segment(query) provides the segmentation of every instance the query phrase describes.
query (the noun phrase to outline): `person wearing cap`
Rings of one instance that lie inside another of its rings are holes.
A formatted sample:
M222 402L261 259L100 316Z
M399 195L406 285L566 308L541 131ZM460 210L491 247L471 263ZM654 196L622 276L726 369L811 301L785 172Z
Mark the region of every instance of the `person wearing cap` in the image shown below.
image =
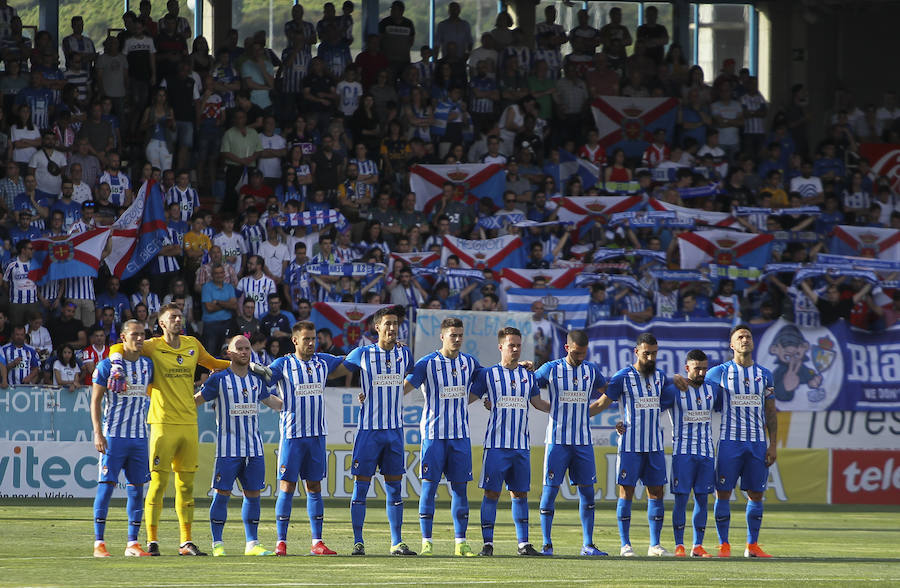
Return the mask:
M92 229L96 227L94 219L95 205L94 201L86 201L81 204L80 218L73 223L68 231L69 235L76 235Z

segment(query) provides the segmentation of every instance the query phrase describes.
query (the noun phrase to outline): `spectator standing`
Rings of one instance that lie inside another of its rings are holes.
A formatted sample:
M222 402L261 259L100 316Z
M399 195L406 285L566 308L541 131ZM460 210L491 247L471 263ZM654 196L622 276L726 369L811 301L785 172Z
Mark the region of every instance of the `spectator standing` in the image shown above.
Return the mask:
M415 28L413 22L404 16L405 4L399 0L395 0L391 3L390 14L379 22L379 33L381 40L381 47L393 73L391 80L397 79L403 70L410 62L410 55L415 39Z
M203 307L202 320L203 324L202 339L205 348L212 350L219 350L224 343L231 323L237 311L237 294L233 286L225 280L226 268L220 263L211 268L211 280L203 284L201 291L201 300Z

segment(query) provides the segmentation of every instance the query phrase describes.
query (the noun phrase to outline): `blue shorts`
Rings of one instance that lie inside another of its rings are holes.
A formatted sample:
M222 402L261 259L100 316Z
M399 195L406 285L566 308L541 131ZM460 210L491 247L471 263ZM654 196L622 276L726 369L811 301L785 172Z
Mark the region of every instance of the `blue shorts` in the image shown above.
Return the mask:
M765 442L749 442L720 440L717 449L716 476L716 490L731 491L735 488L739 476L741 480L741 490L759 492L763 492L767 489L768 475L768 468L765 463L765 458L767 447Z
M99 462L99 482L110 482L114 483L118 481L120 471L124 470L126 479L129 484L138 485L146 483L150 480L148 439L142 438L107 437L108 444L106 453L101 455Z
M487 491L500 492L504 481L507 485L507 489L514 492L528 492L530 488L531 465L530 460L530 450L524 449L512 449L495 448L483 450L483 462L480 481L480 487Z
M400 428L383 430L359 430L356 436L353 449L351 474L355 476L371 477L376 473L376 466L382 475L391 476L397 476L405 474L405 454L403 430Z
M567 470L571 484L583 486L588 486L596 483L596 469L592 445L576 445L550 444L545 448L544 465L544 485L555 486L561 486Z
M468 437L460 439L422 439L420 477L424 480L440 482L442 473L449 482L467 482L473 480L472 468L471 441Z
M257 491L265 488L265 459L262 455L254 457L216 457L212 487L217 490L229 491L233 489L235 480L240 480L241 491Z
M327 460L326 439L324 435L312 437L282 439L279 449L278 474L278 479L296 484L299 478L308 481L320 481L326 477Z
M689 494L693 490L695 494L708 494L713 491L715 479L715 463L714 458L688 454L686 455L672 455L672 472L670 488L673 494Z
M666 477L665 456L663 450L647 452L630 452L618 451L616 463L617 473L617 484L624 486L635 486L639 479L645 487L665 485L667 481Z

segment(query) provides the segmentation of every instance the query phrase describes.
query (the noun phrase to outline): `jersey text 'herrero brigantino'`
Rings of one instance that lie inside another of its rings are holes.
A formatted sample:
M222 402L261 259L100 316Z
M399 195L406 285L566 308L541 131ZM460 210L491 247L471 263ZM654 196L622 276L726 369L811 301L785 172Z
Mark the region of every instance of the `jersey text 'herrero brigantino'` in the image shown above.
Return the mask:
M543 364L534 374L539 385L548 387L551 408L544 444L592 445L590 425L589 405L597 389L606 382L596 364L586 361L574 368L563 358Z
M540 390L532 372L522 367L508 369L500 365L495 365L482 371L473 386L472 393L483 398L486 394L491 404L491 410L485 433L484 449L502 448L507 449L530 449L530 435L528 418L530 399L540 394Z
M405 379L422 391L424 398L425 406L420 425L422 437L429 439L454 439L469 438L468 406L470 389L474 379L481 367L475 357L460 352L456 358L448 358L437 351L424 356L416 362L412 373Z
M327 434L325 411L324 391L328 376L342 364L342 359L333 355L316 353L307 361L301 359L295 354L286 355L275 360L270 367L273 373L271 379L284 403L284 407L280 415L280 423L281 437L287 439L322 436Z
M766 442L764 403L767 398L774 398L774 380L772 374L767 368L754 364L749 367L742 367L732 360L711 368L707 373L706 380L721 387L720 399L715 408L722 410L722 419L719 440L755 442Z
M123 360L124 373L128 387L123 392L117 393L109 390L107 386L112 364L108 358L100 361L92 374L92 382L106 388L103 432L106 437L127 438L147 438L145 416L150 400L148 393L154 374L152 361L145 357L139 357L137 361Z
M661 410L668 410L673 427L673 455L695 455L712 458L714 456L711 429L711 414L718 395L718 386L705 381L700 387L689 386L687 390L681 391L673 384L669 384L664 388L661 399Z
M375 344L356 348L346 356L344 363L349 369L360 372L361 385L365 398L360 410L358 426L359 430L381 430L402 428L402 401L404 377L411 371L413 364L413 357L409 347L404 346L385 351Z
M216 450L216 457L257 457L263 455L263 444L259 428L258 414L260 401L270 396L265 381L259 376L251 372L242 377L237 375L230 369L214 373L206 380L200 392L205 401L215 400L215 407L217 427Z
M611 378L605 394L611 399L619 401L620 416L625 424L626 432L618 438L618 450L626 452L643 452L660 451L664 450L660 420L660 398L662 390L667 384L667 378L660 370L656 370L647 377L641 374L632 365L620 370Z

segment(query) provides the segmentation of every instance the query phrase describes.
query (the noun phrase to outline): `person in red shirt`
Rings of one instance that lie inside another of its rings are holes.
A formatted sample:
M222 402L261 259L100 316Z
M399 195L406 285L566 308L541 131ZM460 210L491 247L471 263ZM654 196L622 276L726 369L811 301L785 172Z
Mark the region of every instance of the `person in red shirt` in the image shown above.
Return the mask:
M605 163L606 159L605 149L599 143L599 134L597 130L592 129L588 131L587 143L578 149L578 157L586 160L601 167Z
M268 198L274 195L274 190L263 182L263 174L258 170L254 170L249 177L249 183L240 188L240 193L241 201L246 202L246 197L251 195L254 199L254 207L261 213L264 211Z
M82 351L83 379L85 385L91 385L91 380L94 369L101 360L109 357L109 348L107 344L107 335L103 327L97 325L91 329L89 336L89 345Z
M365 49L356 57L355 62L361 73L361 82L366 90L376 82L378 73L388 67L389 63L387 58L380 50L380 37L375 34L371 34L367 37Z

